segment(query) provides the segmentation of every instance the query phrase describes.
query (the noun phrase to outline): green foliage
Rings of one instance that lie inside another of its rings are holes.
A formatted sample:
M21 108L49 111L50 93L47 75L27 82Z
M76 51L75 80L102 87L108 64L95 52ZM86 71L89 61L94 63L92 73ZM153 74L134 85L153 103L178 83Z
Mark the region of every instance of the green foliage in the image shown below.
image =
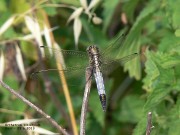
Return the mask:
M80 51L85 51L88 45L95 44L103 51L115 41L116 37L126 33L125 40L118 40L115 49L108 50L106 56L110 56L112 60L116 58L121 58L134 53L139 53L138 56L124 64L113 68L109 67L107 70L108 76L104 76L107 98L107 111L103 112L99 99L95 83L93 82L90 95L87 117L86 130L87 135L112 135L125 135L129 134L138 135L144 135L146 131L147 121L147 113L152 111L152 124L156 127L152 130L151 135L179 135L180 131L179 127L180 123L180 31L180 0L146 0L117 0L113 1L105 0L99 3L89 12L93 13L87 15L87 11L83 10L79 17L82 28L78 46ZM68 17L74 12L74 8L81 8L80 1L66 0L53 0L44 2L21 0L17 1L11 0L0 0L0 30L10 17L16 15L14 21L4 32L0 34L0 45L5 57L5 67L3 80L11 87L41 108L57 121L64 128L70 131L70 124L64 117L63 113L69 117L69 111L58 72L47 73L46 77L43 75L35 80L30 79L31 73L42 69L57 68L55 59L51 57L43 62L39 56L39 52L38 45L42 37L42 45L47 45L47 35L40 36L36 26L31 24L34 30L30 31L25 22L25 16L31 17L33 21L37 21L41 30L41 34L43 34L44 25L52 27L58 26L59 28L51 32L50 39L52 43L56 42L63 49L74 50L73 28L72 24L74 20L67 24ZM79 128L79 122L85 82L84 78L85 70L83 69L76 72L72 71L69 75L65 72L71 98L77 123ZM39 118L37 112L12 95L2 87L0 89L0 108L18 111L26 114L32 118ZM21 50L23 63L27 77L26 81L20 79L21 74L19 70L19 67L15 68L17 61L14 54L13 50L9 51L8 47L17 45L18 44ZM65 64L78 65L85 65L89 61L83 61L81 57L64 57ZM7 117L8 113L1 112L0 123L16 120L24 119L26 116L21 117L11 114L11 117ZM101 17L103 23L98 26L94 24L89 15ZM0 134L13 134L14 129L10 130L3 127ZM54 131L53 127L43 123L42 128L49 130ZM122 13L126 16L127 24L123 24L121 17ZM22 87L22 82L26 82L26 87L20 91ZM117 103L113 103L115 95ZM32 38L27 39L27 35ZM35 9L32 10L33 4ZM49 88L47 84L51 84Z
M107 29L109 25L109 23L110 23L112 18L115 11L114 11L116 8L119 2L119 0L115 0L112 2L108 0L105 0L103 3L103 9L104 7L103 14L104 19L103 17L104 20L103 25L104 23L103 30L106 31L107 31Z
M0 3L0 11L3 12L7 10L7 9L6 5L5 0L1 0Z
M136 7L137 7L140 0L130 0L128 1L124 1L123 11L127 14L128 19L132 24L134 21L134 15Z
M117 111L121 111L114 114L114 119L116 119L121 122L128 122L135 123L139 122L142 117L143 111L142 105L143 106L145 102L144 103L143 99L140 99L139 96L135 95L131 95L126 97L122 100L121 106L120 104L120 109ZM118 116L120 117L117 117Z
M13 13L22 13L29 9L30 8L30 4L25 1L27 0L20 0L17 2L13 0L11 0L10 4L10 8Z

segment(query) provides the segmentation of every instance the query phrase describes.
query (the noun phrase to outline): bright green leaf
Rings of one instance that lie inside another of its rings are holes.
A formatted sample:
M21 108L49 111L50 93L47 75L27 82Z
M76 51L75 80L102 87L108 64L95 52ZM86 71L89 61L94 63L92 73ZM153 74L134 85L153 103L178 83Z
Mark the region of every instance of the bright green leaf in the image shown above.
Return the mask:
M166 33L166 34L160 41L160 43L158 47L159 51L165 52L169 52L173 53L174 52L175 53L176 52L180 54L180 38L173 35L175 34L172 33Z
M153 53L148 50L146 52L146 56L147 60L145 64L145 68L146 76L143 80L144 83L143 88L148 91L152 91L152 86L155 79L160 75L159 70L156 65L154 61L152 59L152 55L155 53Z
M180 7L179 9L180 1L178 0L173 0L175 1L170 0L166 0L166 5L165 5L167 13L166 11L166 13L168 17L168 19L170 23L173 27L175 29L179 29L180 27L180 22L179 24L180 20Z

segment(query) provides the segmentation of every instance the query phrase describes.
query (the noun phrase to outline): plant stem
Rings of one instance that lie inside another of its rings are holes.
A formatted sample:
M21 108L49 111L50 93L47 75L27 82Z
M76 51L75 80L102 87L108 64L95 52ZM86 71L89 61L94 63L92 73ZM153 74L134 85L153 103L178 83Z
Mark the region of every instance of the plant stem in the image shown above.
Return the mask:
M146 135L150 135L152 128L154 128L154 126L152 124L152 112L148 112L147 118L147 122Z
M91 78L92 74L92 70L89 66L87 69L86 67L86 76L85 74L86 78L86 82L84 94L82 106L81 112L80 125L80 135L85 135L85 131L86 117L87 110L89 97L91 85L92 80Z

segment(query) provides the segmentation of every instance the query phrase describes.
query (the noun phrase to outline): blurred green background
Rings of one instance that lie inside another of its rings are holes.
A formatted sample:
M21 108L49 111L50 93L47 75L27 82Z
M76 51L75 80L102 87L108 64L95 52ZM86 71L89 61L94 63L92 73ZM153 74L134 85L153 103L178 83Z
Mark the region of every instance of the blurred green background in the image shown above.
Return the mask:
M85 82L83 79L85 72L78 74L72 79L67 78L69 97L65 96L63 87L58 72L46 73L39 77L34 79L30 78L32 73L42 69L57 68L57 64L56 60L43 58L43 52L39 49L41 45L56 47L58 46L63 49L85 51L88 45L95 44L102 50L108 47L109 43L113 42L116 36L125 33L125 38L122 42L118 42L116 46L123 46L118 49L109 51L107 55L112 55L117 54L117 59L137 52L140 54L134 59L117 68L112 68L105 80L107 99L107 111L103 112L99 99L95 83L92 84L87 115L86 130L86 135L144 135L146 130L147 120L147 112L152 111L152 120L154 127L150 135L179 135L180 131L179 124L180 126L180 69L180 0L115 0L113 1L105 0L23 0L0 0L0 68L0 78L19 93L39 107L52 117L68 132L72 134L77 134L77 129L73 130L68 106L66 100L68 98L72 101L73 109L70 114L75 116L76 123L74 127L80 128L80 118ZM0 124L17 120L24 120L25 124L30 119L34 119L43 118L40 114L17 98L2 87L0 87ZM26 130L18 130L17 127L6 127L0 126L0 134L4 135L11 134L31 134L40 133L40 129L33 132ZM46 129L46 133L49 131L56 133L57 131L51 124L43 120L39 122L42 129ZM68 59L64 58L65 63L71 62L76 64L83 65L82 59L76 59L73 56ZM70 84L76 83L76 80L80 82L75 86ZM68 77L74 77L72 72Z

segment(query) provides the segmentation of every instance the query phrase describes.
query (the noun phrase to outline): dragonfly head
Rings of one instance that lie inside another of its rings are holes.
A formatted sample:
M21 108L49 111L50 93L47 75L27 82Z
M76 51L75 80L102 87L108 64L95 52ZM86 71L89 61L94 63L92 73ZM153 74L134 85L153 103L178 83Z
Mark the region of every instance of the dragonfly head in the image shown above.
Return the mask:
M86 51L87 51L87 52L90 56L94 55L99 54L99 50L97 46L96 45L92 45L88 47Z

